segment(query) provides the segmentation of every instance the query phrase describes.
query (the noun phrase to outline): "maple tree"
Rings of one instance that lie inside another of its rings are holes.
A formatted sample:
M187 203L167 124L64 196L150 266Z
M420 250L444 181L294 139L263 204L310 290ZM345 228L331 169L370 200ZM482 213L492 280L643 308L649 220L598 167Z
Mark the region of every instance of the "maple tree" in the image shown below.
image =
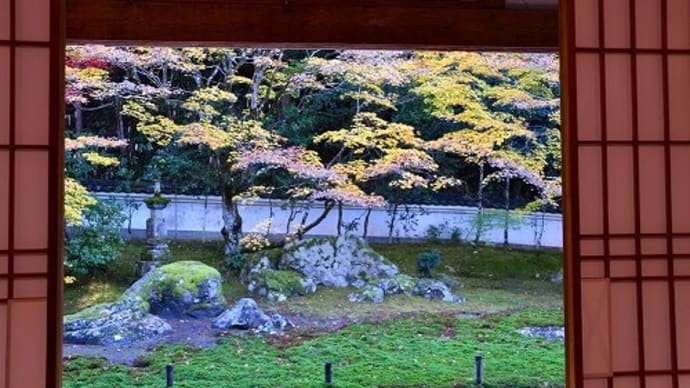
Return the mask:
M388 206L391 239L399 206L445 198L476 205L479 223L486 206L507 210L523 206L551 210L558 208L558 181L552 178L560 174L559 89L556 56L548 55L485 53L330 50L306 50L76 46L67 49L66 84L70 136L67 168L71 186L94 179L120 181L120 188L156 178L180 193L219 194L223 197L226 252L229 256L242 249L240 202L258 196L287 202L290 210L283 240L258 243L262 247L302 236L336 208L338 212L337 234L343 233L342 207L348 203L364 208L364 236L372 208ZM503 231L507 242L509 226L506 218ZM264 239L274 223L268 219ZM474 238L478 241L483 226L479 225Z

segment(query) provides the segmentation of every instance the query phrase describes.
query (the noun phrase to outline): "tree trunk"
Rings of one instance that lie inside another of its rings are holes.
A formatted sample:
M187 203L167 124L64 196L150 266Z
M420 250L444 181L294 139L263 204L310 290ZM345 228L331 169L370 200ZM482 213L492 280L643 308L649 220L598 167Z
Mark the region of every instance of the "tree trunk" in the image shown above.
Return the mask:
M265 235L266 239L270 238L270 235L272 227L274 216L273 203L272 198L269 197L269 218L267 228Z
M301 221L296 234L299 241L300 240L304 234L299 232L304 229L308 218L310 210L309 205L308 207L304 209L304 213L303 213Z
M258 110L259 106L259 102L258 102L261 84L264 78L265 73L267 69L266 66L256 66L252 79L252 90L250 100L250 111L253 119L258 119L259 117Z
M207 225L208 205L208 195L207 193L204 197L204 212L202 222L202 242L206 243L206 229ZM177 190L174 192L177 193Z
M162 68L161 86L164 87L166 87L168 83L168 66L166 65L165 64Z
M122 101L119 96L115 96L114 103L115 113L116 117L117 131L117 135L119 140L125 139L125 135L124 124L122 114Z
M286 236L290 235L290 231L292 223L294 220L296 216L296 212L295 201L291 199L289 203L290 203L290 212L287 220L286 227L286 232L285 234Z
M356 101L356 114L359 114L361 110L360 98L361 90L361 86L359 86L358 91L358 93Z
M78 101L74 103L75 125L75 133L76 135L80 135L82 133L83 129L83 114L82 103Z
M483 210L483 193L484 167L484 163L480 161L479 168L479 180L477 202L477 213L476 232L474 242L475 246L479 243L483 230L484 217Z
M504 209L505 207L504 224L503 236L504 240L504 248L507 248L509 243L509 228L510 218L509 220L510 215L509 210L510 212L510 178L506 176L505 180L504 197L505 200Z
M311 223L305 226L306 218L304 218L301 226L297 233L297 239L301 240L305 234L315 227L319 225L323 220L325 220L328 215L332 209L335 205L335 202L327 201L324 205L324 211Z
M341 237L342 231L342 227L343 221L342 223L343 217L343 204L340 200L338 203L338 212L337 231L337 235Z
M306 218L302 220L304 220L302 224L295 234L295 239L299 241L303 238L305 234L315 227L319 225L322 221L326 219L331 210L335 207L335 201L327 201L324 205L324 211L311 223L305 226ZM270 248L281 248L285 246L288 242L287 237L281 241L276 242L271 244Z
M398 204L393 204L392 207L391 214L391 218L389 223L388 240L389 244L393 244L393 237L394 227L396 219L398 207Z
M300 231L304 229L307 223L307 219L309 218L309 211L311 208L311 203L309 203L304 209L304 214L302 214L302 219L299 224L299 227L297 227L297 231L296 235L298 240L301 240L304 235L304 233L300 233Z
M366 239L368 234L368 229L370 217L372 210L371 208L368 208L365 216L363 228L363 238Z
M201 72L197 71L196 70L193 74L194 84L195 82L196 89L200 89L202 86L202 77Z
M535 244L537 253L537 257L539 257L542 251L542 240L545 229L545 210L542 206L540 215L536 219L535 224Z
M224 248L224 253L226 257L229 257L240 252L240 242L242 230L242 220L239 212L238 203L231 197L224 195L223 199L222 216L224 225L222 231L225 243Z

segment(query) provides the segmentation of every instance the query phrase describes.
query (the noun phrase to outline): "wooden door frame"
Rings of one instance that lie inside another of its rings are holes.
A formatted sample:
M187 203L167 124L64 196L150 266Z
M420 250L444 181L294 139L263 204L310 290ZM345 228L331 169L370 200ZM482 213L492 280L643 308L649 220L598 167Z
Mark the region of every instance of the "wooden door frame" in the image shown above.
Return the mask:
M98 43L112 45L206 46L309 48L409 49L535 52L561 52L561 91L563 175L564 254L564 299L566 326L566 383L569 388L575 388L575 381L581 381L581 339L572 333L581 333L579 309L579 282L574 281L580 273L574 264L574 207L577 184L571 161L573 149L570 138L569 113L575 103L569 96L570 85L574 85L574 65L571 46L573 30L572 1L560 0L561 9L549 8L528 9L506 8L506 0L400 0L395 2L384 0L329 0L327 6L324 0L65 0L65 8L55 12L64 12L64 35L66 44ZM63 300L61 260L48 275L52 292L48 295L48 351L47 386L60 386L62 379L62 329ZM64 177L62 140L52 139L50 144L58 148L59 156L51 176ZM61 179L56 180L50 203L64 203ZM50 227L54 238L62 238L62 226ZM61 219L51 219L52 223L62 225Z
M322 47L397 48L465 50L556 51L559 46L559 19L557 7L523 8L510 7L516 0L228 0L66 0L66 35L68 44L88 43L102 43L122 45L146 44L172 46L191 46L195 45L260 47L273 46L289 48ZM555 5L557 0L540 0Z

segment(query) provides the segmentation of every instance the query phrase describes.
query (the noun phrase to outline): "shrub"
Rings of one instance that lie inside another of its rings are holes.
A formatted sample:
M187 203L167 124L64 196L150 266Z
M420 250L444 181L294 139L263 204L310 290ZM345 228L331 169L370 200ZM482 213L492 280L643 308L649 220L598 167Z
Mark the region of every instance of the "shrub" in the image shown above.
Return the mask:
M233 252L230 256L226 258L226 264L228 268L233 274L238 275L240 274L246 263L247 259L242 253L238 252Z
M432 242L438 242L441 238L445 230L445 226L446 225L443 224L439 225L431 225L427 227L426 234L427 239Z
M104 270L109 263L119 258L125 245L121 232L122 225L126 218L122 213L122 208L116 204L99 201L83 210L83 221L72 228L71 235L65 243L65 251L66 273L73 275L85 275Z
M431 269L437 267L441 264L442 256L440 252L433 250L427 250L422 252L418 255L417 262L417 267L420 277L431 277Z
M453 227L451 231L450 238L452 241L461 242L462 240L463 233L463 229L459 227Z

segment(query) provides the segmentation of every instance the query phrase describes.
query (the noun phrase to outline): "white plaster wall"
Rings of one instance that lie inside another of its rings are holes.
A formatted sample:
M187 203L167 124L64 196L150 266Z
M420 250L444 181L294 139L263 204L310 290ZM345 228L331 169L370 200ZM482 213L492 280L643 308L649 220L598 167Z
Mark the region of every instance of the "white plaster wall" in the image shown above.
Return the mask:
M222 228L221 197L216 197L167 196L173 200L163 212L170 238L189 239L221 239L220 230ZM412 205L408 207L414 222L397 222L394 236L403 239L414 239L427 238L429 227L438 227L442 232L441 238L450 238L453 229L458 229L463 239L473 239L472 217L476 214L476 208L459 206L425 206ZM513 223L509 233L510 244L531 246L535 245L535 223L544 222L544 229L541 242L544 247L562 248L562 216L557 214L532 213L518 216L513 213L518 220ZM146 194L91 193L100 200L112 200L123 204L127 202L137 204L139 209L132 209L131 218L126 207L124 211L129 216L122 228L128 229L130 221L133 234L141 236L145 230L149 211L141 200L150 196ZM247 200L240 208L244 232L257 231L265 233L270 212L269 200ZM387 238L390 215L386 209L374 209L370 217L368 236L374 238ZM271 226L272 233L285 233L289 212L282 201L273 201L273 222ZM310 231L309 235L337 235L338 212L336 207L322 223ZM343 210L344 224L359 219L358 225L352 232L361 235L366 209L346 206ZM499 224L483 233L483 242L503 243L502 219L494 219ZM322 211L322 207L317 204L309 213L308 222L316 218ZM293 231L300 221L303 214L298 214L292 224ZM399 207L404 214L403 206Z

